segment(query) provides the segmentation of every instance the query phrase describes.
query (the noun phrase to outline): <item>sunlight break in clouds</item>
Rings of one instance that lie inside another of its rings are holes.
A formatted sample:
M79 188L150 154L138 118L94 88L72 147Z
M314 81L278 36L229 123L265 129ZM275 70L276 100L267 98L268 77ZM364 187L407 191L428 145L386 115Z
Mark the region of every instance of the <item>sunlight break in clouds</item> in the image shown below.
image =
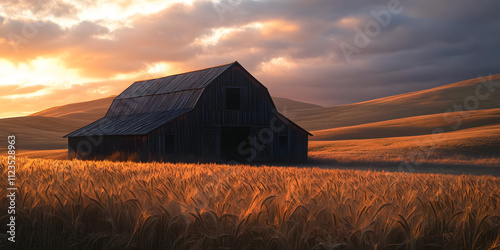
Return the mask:
M171 67L166 63L162 62L163 63L157 63L151 66L150 65L148 71L147 69L148 74L153 75L163 74L167 74L171 71Z
M284 20L273 20L269 21L263 22L258 23L261 33L264 37L267 37L272 36L278 33L291 33L299 31L300 27L295 24L292 22Z
M216 44L222 39L229 34L233 33L235 31L239 30L243 30L243 28L220 28L216 29L212 29L210 35L205 35L194 40L193 45L210 46L218 45Z
M259 32L263 37L271 37L278 34L282 34L291 33L299 31L300 27L296 25L291 22L284 20L268 20L270 21L258 22L254 22L244 25L240 26L226 27L221 28L211 29L211 34L196 38L192 45L211 46L218 45L219 41L223 40L232 34L239 31L242 32L250 30L254 30Z
M271 61L261 63L260 68L263 73L271 75L280 75L289 74L290 71L292 71L297 68L297 64L294 62L290 60L283 57L278 57L270 60Z
M45 58L41 57L34 60L17 64L17 65L6 60L0 58L0 85L10 85L15 84L23 87L35 85L49 85L55 87L67 87L74 83L94 81L98 79L89 78L79 75L77 70L66 68L62 62L57 58L49 57Z
M358 19L353 17L345 17L336 22L337 25L344 28L353 28L360 25L361 24L361 20Z

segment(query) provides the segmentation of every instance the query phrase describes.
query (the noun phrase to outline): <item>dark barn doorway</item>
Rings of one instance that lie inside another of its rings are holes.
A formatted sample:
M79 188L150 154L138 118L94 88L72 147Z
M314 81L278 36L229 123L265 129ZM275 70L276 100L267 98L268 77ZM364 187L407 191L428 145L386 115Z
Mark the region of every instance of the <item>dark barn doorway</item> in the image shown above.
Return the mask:
M246 142L249 144L249 138L251 135L251 127L221 127L221 158L224 160L243 160L249 157L248 156L237 151L241 143Z

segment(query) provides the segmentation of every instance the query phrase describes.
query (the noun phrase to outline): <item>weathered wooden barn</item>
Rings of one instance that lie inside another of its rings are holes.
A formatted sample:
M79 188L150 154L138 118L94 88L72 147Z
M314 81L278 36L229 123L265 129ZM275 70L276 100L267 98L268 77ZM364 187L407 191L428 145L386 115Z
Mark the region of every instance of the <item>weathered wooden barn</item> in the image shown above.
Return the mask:
M90 159L99 159L115 157L143 161L236 161L240 162L271 161L307 161L308 138L311 134L278 112L267 89L237 62L229 64L161 78L135 82L114 99L106 115L100 119L65 136L68 137L69 158Z

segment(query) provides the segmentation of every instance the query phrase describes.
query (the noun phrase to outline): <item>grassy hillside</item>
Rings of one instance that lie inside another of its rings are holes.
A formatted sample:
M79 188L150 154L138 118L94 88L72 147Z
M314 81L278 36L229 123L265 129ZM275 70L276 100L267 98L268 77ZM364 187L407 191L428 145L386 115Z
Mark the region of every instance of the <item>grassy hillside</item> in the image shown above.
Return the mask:
M310 159L314 161L336 163L391 163L398 164L404 161L408 162L421 163L425 165L432 164L460 165L479 166L490 166L500 167L500 125L490 125L433 135L425 135L387 138L352 140L320 141L310 142L309 153Z
M313 104L302 102L292 100L284 98L272 97L273 100L277 110L280 112L284 112L285 113L289 111L304 109L319 108L321 108L321 106Z
M454 112L410 117L384 121L352 126L322 130L311 132L315 135L309 140L321 141L340 140L363 139L395 137L422 135L431 134L435 128L440 128L447 132L484 126L500 124L500 108L496 109L490 109L461 112Z
M67 139L61 137L104 116L114 97L109 97L90 101L71 104L55 107L41 111L25 117L17 117L0 119L0 136L5 137L12 134L16 136L16 143L20 149L29 150L63 149L67 148Z
M30 115L31 116L37 116L58 117L67 118L90 119L91 121L102 117L105 115L115 96L89 101L70 104L55 107L40 111Z
M494 90L486 100L480 100L477 109L483 109L500 108L500 74L482 79L478 78L450 84L435 88L382 98L359 103L322 108L315 108L311 109L290 111L289 114L290 118L309 131L322 130L326 129L350 126L409 117L443 113L453 108L455 104L464 106L464 102L467 98L476 96L476 88L480 85L482 80L488 80L488 85ZM482 95L489 91L486 87L481 87L479 94Z
M9 135L15 135L18 148L23 149L41 150L42 149L60 149L67 148L67 139L61 137L62 136L87 124L88 124L87 120L72 119L52 117L34 116L29 116L25 117L20 117L0 119L0 137L5 138Z

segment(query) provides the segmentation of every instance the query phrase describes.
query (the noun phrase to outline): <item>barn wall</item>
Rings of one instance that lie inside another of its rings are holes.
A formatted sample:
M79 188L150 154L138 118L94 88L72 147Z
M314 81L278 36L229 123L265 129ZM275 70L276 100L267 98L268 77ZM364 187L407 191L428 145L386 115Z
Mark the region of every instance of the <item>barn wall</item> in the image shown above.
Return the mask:
M140 135L134 136L102 136L80 137L68 137L68 144L69 148L68 153L69 160L74 158L87 160L94 159L110 159L123 160L146 161L148 160L149 156L148 146L146 144L147 140L146 136Z
M302 162L307 160L308 144L308 134L296 126L285 119L277 119L272 127L278 128L274 136L274 140L273 149L275 153L274 159L281 161L297 161ZM280 145L280 136L284 136L287 137L287 146Z

